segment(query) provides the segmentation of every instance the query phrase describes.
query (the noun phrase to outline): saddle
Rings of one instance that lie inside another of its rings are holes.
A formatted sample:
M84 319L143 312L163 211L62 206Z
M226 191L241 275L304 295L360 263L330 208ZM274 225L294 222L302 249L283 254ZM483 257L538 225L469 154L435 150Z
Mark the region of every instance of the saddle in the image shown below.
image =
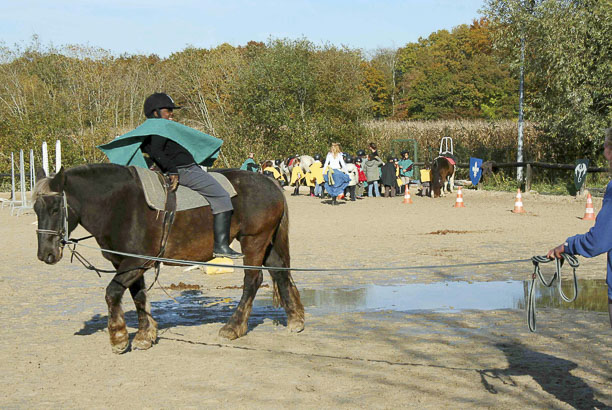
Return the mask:
M141 183L147 204L154 210L165 211L167 196L163 176L160 172L153 171L149 169L135 166L129 168L133 168ZM207 206L209 206L209 202L201 195L197 192L183 186L179 185L176 194L176 211L180 211ZM237 193L231 183L224 175L214 172L208 173L215 178L231 197L237 196Z
M454 158L449 156L443 156L444 158L448 160L448 162L452 165L456 165L456 162Z

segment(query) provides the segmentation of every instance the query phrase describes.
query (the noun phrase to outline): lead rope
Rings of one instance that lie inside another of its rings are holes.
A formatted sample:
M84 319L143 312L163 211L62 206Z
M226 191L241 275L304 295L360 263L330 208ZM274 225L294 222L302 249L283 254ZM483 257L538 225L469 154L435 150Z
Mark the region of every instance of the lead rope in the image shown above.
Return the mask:
M575 256L564 253L562 253L562 258L555 258L556 266L555 272L549 281L546 281L540 270L540 264L554 261L545 256L533 256L531 259L534 266L531 283L528 294L527 303L527 319L530 332L536 332L536 294L535 289L537 284L536 279L539 279L542 284L547 287L552 287L556 279L558 283L558 290L559 294L564 301L570 303L576 300L578 293L578 286L576 270L579 266L579 262ZM561 272L563 264L566 259L568 264L572 267L573 271L574 293L572 298L568 297L562 290Z

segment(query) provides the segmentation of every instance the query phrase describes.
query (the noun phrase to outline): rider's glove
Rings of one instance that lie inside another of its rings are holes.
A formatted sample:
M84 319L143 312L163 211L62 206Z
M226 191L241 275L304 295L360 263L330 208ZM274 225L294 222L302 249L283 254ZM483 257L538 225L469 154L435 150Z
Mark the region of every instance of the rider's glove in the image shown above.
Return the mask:
M173 192L177 190L179 183L179 175L177 174L171 174L169 175L170 183L170 191Z

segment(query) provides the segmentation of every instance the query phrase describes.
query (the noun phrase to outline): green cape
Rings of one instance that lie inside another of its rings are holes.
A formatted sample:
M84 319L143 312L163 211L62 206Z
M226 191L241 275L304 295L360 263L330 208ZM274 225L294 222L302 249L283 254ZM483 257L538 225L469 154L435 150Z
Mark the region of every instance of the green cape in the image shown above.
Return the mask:
M97 147L102 150L112 163L128 166L132 165L147 168L141 149L141 145L148 135L158 135L169 139L179 144L192 154L196 163L206 166L211 166L219 154L222 140L176 122L164 119L148 119L134 130L117 137L110 142Z

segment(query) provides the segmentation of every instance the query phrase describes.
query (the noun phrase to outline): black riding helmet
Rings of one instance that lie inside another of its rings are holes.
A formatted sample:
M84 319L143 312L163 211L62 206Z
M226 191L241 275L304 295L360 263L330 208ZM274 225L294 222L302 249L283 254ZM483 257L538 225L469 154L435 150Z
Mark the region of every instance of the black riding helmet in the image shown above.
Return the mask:
M365 156L365 151L363 150L358 150L357 152L357 156Z
M353 163L353 158L349 155L347 155L344 161L346 162L344 163Z
M157 112L159 118L161 118L160 110L164 108L171 109L178 109L183 108L174 104L173 99L168 95L164 93L155 93L146 98L144 105L144 113L146 118L156 118L153 113Z
M280 165L282 161L281 159L276 159L274 162L276 166L280 166Z
M321 155L317 154L316 153L313 157L314 160L316 161L321 160Z

